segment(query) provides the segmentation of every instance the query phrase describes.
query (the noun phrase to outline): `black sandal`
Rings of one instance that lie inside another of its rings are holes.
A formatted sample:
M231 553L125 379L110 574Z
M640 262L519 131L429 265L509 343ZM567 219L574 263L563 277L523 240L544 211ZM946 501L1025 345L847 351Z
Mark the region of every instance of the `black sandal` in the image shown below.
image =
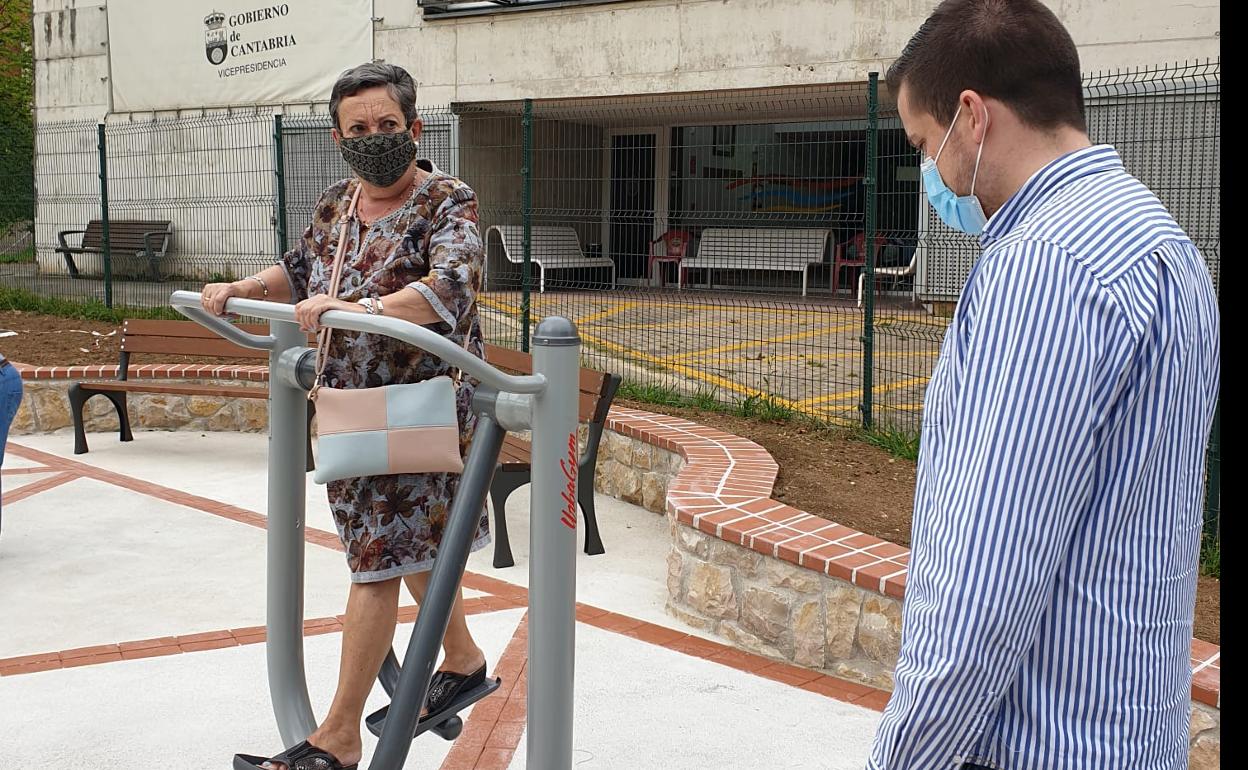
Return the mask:
M288 770L358 770L358 764L343 766L338 759L331 754L305 741L273 757L264 757L241 754L236 754L234 758L234 770L262 770L263 763L283 763Z
M486 666L484 663L479 669L469 674L462 674L445 671L436 672L431 680L426 702L426 717L439 714L447 708L461 693L483 685L486 679Z

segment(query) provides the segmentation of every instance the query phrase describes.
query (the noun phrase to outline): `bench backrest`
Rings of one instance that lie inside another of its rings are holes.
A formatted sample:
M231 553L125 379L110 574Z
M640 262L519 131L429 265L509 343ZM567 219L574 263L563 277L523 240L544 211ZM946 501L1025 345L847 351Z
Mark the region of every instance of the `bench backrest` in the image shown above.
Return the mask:
M124 358L130 354L159 354L216 358L224 357L253 359L267 361L269 352L240 346L228 341L194 321L174 321L125 319L122 328L121 350ZM266 325L240 324L239 328L255 334L266 335L270 332Z
M140 220L110 220L109 235L111 249L121 252L141 252L146 250L145 234L156 232L162 235L150 239L153 249L158 253L167 252L172 231L171 222L167 220L150 221ZM88 222L82 241L82 249L101 249L103 241L103 227L102 220L94 219Z
M691 263L701 267L804 270L809 264L818 264L823 261L829 231L824 229L803 228L708 228L702 232L697 253Z
M611 404L621 380L620 376L581 367L579 375L579 421L599 425L604 423ZM496 367L518 374L533 374L533 360L530 354L490 344L486 344L486 360Z
M536 225L531 227L530 239L532 260L541 262L543 267L554 268L566 265L576 265L590 262L581 248L578 233L570 226ZM502 239L502 243L508 260L518 264L523 262L523 225L498 225L497 229Z

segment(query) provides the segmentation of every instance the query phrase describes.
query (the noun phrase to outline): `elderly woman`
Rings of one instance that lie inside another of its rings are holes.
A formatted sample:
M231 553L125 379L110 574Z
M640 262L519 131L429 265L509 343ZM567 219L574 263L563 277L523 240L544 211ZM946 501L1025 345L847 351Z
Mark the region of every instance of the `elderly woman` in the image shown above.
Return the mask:
M231 296L296 303L295 314L304 330L317 330L320 315L328 310L385 315L424 325L483 357L476 296L481 283L483 251L477 225L477 203L473 190L416 155L423 124L417 115L415 82L405 70L391 64L368 63L343 73L332 89L333 138L355 175L326 189L300 242L274 266L241 281L204 287L203 307L220 316ZM361 758L361 719L367 695L393 640L401 578L419 603L423 596L459 476L432 473L347 479L328 484L329 503L346 552L352 580L344 626L338 688L327 717L307 741L256 766L267 768L354 768ZM406 343L383 336L334 331L328 352L325 385L336 388L362 388L421 381L451 372L446 363ZM433 713L486 678L485 658L468 630L461 596L455 604L444 642L445 658L430 687L426 708ZM346 231L348 240L338 296L328 295L340 224L358 187L358 205ZM458 388L461 452L465 452L475 423L469 407L475 383L465 376ZM483 509L473 550L488 544L488 517Z

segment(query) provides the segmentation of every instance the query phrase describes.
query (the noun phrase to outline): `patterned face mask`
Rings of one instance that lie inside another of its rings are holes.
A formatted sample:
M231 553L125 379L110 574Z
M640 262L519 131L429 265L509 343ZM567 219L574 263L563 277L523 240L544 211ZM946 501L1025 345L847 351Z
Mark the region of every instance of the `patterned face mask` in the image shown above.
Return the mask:
M417 148L409 130L396 133L375 133L364 136L341 139L339 146L343 158L360 179L379 187L388 187L398 182L416 157Z

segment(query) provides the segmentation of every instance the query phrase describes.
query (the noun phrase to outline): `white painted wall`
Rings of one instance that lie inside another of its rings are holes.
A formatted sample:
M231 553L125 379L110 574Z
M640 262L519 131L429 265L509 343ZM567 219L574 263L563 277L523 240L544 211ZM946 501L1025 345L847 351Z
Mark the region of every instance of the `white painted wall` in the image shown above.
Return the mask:
M869 69L883 69L935 5L936 0L647 0L425 22L415 0L374 0L376 56L407 67L421 83L423 103L657 93L861 81ZM1178 9L1168 0L1050 0L1080 46L1084 71L1216 57L1220 51L1220 2L1197 0ZM37 99L40 121L101 117L109 108L107 27L103 0L34 0ZM188 92L186 107L196 107L195 95ZM330 17L335 3L325 0Z
M655 94L863 81L870 70L883 71L937 0L648 0L425 22L415 0L374 0L376 57L405 66L421 83L420 101L426 105L536 98ZM185 131L177 146L181 159L164 145L143 159L145 137L126 133L110 144L114 211L175 220L175 254L195 259L221 253L220 267L246 272L272 252L272 165L268 151L251 147L254 127L247 132ZM63 262L52 252L58 230L79 229L98 214L94 124L110 114L109 58L105 0L34 0L36 117L40 125L36 164L38 190L37 237L40 264L48 272L63 271ZM1177 11L1169 0L1051 0L1079 44L1085 72L1219 56L1219 2L1196 0ZM121 180L144 170L176 176L153 186ZM149 120L154 115L111 115L109 123ZM201 114L189 92L183 114ZM287 105L287 114L307 114L309 105ZM76 130L47 124L84 120ZM233 152L232 168L220 155Z
M33 33L35 64L36 119L40 122L86 119L97 120L103 117L109 108L107 29L105 7L102 0L34 0Z
M376 56L409 68L423 84L428 102L471 101L656 93L860 81L872 69L883 70L936 4L935 0L649 0L426 22L413 0L376 0ZM1221 6L1217 0L1197 0L1178 9L1168 0L1053 0L1049 3L1066 24L1080 47L1084 71L1218 56Z

